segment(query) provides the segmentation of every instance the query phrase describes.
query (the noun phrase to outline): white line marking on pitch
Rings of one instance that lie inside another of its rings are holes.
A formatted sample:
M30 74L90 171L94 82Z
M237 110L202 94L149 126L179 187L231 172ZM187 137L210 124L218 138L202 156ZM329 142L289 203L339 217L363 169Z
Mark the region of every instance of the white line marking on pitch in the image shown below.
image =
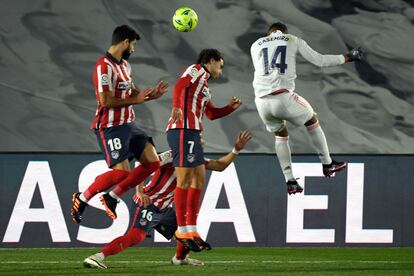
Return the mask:
M205 263L218 264L244 263L262 263L293 264L320 264L327 263L325 264L334 263L354 263L377 264L407 264L414 263L414 261L374 261L352 260L335 261L323 260L307 261L305 260L301 261L295 260L297 261L271 260L255 261L253 260L249 261L235 260L229 260L225 261L205 261ZM0 264L76 264L84 262L82 261L38 261L34 260L30 261L20 261L11 260L7 261L0 261ZM171 261L154 261L136 260L134 261L108 261L108 263L118 263L122 264L135 263L162 264L169 264Z

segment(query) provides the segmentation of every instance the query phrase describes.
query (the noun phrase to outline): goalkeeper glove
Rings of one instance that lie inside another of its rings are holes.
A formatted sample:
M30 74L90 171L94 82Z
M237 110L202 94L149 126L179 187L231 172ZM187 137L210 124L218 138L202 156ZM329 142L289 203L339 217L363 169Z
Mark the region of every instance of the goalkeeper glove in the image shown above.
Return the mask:
M364 52L364 50L360 47L352 49L350 52L349 52L345 54L347 56L348 60L348 62L360 61L362 59Z

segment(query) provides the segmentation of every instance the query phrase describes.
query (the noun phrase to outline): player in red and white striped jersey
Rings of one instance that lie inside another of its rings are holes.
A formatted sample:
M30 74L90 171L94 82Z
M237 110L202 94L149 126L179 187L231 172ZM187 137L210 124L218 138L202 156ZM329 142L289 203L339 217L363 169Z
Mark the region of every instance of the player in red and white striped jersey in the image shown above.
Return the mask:
M135 183L139 183L160 167L155 148L150 137L142 130L133 125L134 117L133 105L142 103L146 101L158 98L168 91L168 85L161 80L156 86L146 88L141 91L133 84L131 67L126 59L134 52L137 41L141 38L132 28L126 25L116 27L112 35L112 43L106 54L96 64L93 76L96 98L98 106L92 128L95 132L102 150L105 155L108 167L112 169L96 178L94 182L82 193L75 193L72 199L73 203L71 213L73 221L80 223L82 214L88 202L94 195L111 187L115 184L120 183L110 194L104 194L101 198L107 212L112 218L116 218L115 210L118 198L131 187L135 187ZM141 167L131 171L129 161L133 157L142 163Z
M120 253L127 248L141 242L153 228L168 239L172 238L177 227L177 223L174 210L171 206L174 199L174 189L177 183L177 179L172 164L172 151L167 151L159 155L161 166L152 177L150 182L142 189L142 185L137 186L137 191L134 197L134 205L131 211L132 221L130 230L124 235L113 240L99 252L85 259L84 264L89 267L107 268L104 259L108 256ZM238 136L233 150L226 155L216 160L206 160L206 169L216 171L222 171L228 167L237 156L238 152L244 148L247 143L251 138L250 131L242 131ZM188 258L189 250L184 247L182 243L178 242L175 256L171 260L172 264L177 265L204 265L202 261ZM205 248L200 248L200 251Z
M221 53L215 49L205 49L200 52L197 63L188 67L174 86L173 103L172 113L167 126L167 137L169 145L173 153L173 163L177 177L177 186L174 197L176 209L178 228L175 235L177 239L183 242L189 247L198 248L200 244L208 245L202 240L197 232L195 217L198 212L202 187L205 181L205 176L204 157L201 142L200 133L203 129L202 120L204 114L210 119L216 119L228 115L236 109L240 107L241 103L239 99L233 97L228 105L222 108L215 107L212 102L208 82L210 78L220 78L224 65L224 61ZM185 214L188 214L187 219Z

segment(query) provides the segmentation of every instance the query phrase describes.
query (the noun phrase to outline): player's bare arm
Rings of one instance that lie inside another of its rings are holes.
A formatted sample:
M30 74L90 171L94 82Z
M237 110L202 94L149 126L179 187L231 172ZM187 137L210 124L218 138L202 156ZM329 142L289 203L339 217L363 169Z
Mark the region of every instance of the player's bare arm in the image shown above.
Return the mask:
M252 136L249 130L245 130L245 131L239 133L236 140L235 145L233 150L226 155L216 160L210 160L206 165L206 169L209 170L218 171L222 171L224 170L234 161L238 154L238 152L244 148L248 142L252 137Z
M107 108L126 107L131 105L140 104L144 102L146 97L150 94L154 92L154 88L149 87L144 89L140 92L129 98L124 99L115 97L112 92L113 91L104 91L100 93L99 94L99 99L100 103L103 107Z

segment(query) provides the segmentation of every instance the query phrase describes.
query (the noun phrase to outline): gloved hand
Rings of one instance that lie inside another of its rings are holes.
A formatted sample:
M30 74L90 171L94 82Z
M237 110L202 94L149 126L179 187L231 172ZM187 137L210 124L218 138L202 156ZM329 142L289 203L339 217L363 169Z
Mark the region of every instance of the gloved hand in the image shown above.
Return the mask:
M350 52L349 52L345 54L347 56L348 60L348 62L360 61L362 59L364 52L364 50L360 47L352 49Z

